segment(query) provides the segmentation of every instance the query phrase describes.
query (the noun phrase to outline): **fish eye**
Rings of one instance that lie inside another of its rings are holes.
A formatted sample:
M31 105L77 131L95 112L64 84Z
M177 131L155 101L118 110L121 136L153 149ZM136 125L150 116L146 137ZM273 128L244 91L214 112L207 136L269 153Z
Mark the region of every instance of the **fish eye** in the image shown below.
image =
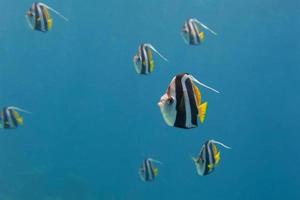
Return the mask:
M167 101L168 104L172 104L174 101L175 100L171 97L169 97Z

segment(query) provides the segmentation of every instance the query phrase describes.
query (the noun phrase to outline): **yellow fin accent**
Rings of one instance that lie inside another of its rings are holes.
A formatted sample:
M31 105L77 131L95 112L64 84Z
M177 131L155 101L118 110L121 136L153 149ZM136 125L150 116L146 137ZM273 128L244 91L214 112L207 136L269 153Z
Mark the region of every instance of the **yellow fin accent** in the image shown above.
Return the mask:
M193 88L196 98L197 106L200 106L201 102L201 94L199 88L194 84L193 83Z
M219 153L215 154L214 158L215 156L215 162L217 165L220 161L220 152L217 152Z
M53 25L53 21L52 18L50 18L47 20L48 24L48 30L50 30L51 29Z
M204 122L206 115L207 107L208 103L206 102L205 102L198 107L199 113L200 122L203 123L204 123Z
M152 59L150 62L150 72L153 72L154 68L154 61Z
M13 111L13 114L16 119L17 123L21 125L23 125L24 121L23 123L23 117L21 117L19 113L17 111Z
M209 164L208 167L210 169L212 169L214 166L214 164Z
M154 175L157 176L158 174L158 170L159 172L158 168L154 168L153 172L154 170Z
M205 36L204 32L200 32L199 35L200 40L203 41L204 41L205 37Z

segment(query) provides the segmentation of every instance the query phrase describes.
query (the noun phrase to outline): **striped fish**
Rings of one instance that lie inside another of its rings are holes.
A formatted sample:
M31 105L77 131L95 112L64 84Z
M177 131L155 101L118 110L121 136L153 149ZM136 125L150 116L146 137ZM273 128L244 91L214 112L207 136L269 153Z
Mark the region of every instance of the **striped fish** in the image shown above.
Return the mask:
M155 179L158 174L158 168L154 166L154 162L162 164L160 161L155 160L151 158L146 158L148 159L144 159L142 164L139 169L139 173L141 180L146 181L144 182L153 181Z
M198 175L203 176L207 175L213 172L216 166L220 161L220 152L217 147L217 143L218 144L228 149L232 149L231 148L225 145L220 142L213 140L207 140L203 145L200 151L200 153L198 157L197 158L193 157L192 158L196 166L197 171Z
M29 113L28 111L21 109L17 107L9 106L11 107L4 107L0 113L0 128L8 129L12 129L16 128L21 125L23 125L23 118L18 111L23 112Z
M191 18L191 19L186 20L183 26L181 34L185 42L190 45L198 45L202 43L204 41L205 37L205 33L203 32L203 28L209 31L215 35L217 35L217 33L216 33L208 27L196 19L195 18Z
M146 75L152 73L154 70L154 64L153 55L152 51L153 51L159 55L160 57L166 61L169 61L162 55L150 44L144 43L146 44L141 44L138 48L138 53L134 56L133 61L135 69L138 74L142 74Z
M67 21L69 20L57 11L47 5L43 3L38 3L36 2L32 4L32 5L29 9L26 15L25 14L28 23L30 27L34 30L40 31L43 32L47 32L52 29L53 24L53 20L49 12L49 10L50 10L55 13L62 18Z
M175 127L188 129L197 127L198 123L197 119L198 115L202 124L206 116L207 102L202 103L201 93L195 82L205 87L218 93L218 91L196 80L193 76L186 73L177 75L173 78L165 94L161 98L158 104L160 108L163 117L167 125Z

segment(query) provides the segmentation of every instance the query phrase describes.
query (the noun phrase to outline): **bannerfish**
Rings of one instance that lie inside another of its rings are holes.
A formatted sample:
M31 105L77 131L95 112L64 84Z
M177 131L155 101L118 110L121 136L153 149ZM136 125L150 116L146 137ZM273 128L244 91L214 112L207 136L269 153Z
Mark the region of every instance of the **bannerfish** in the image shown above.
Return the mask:
M219 93L220 92L200 82L191 75L187 73L183 73L175 76L170 83L166 92L161 98L158 104L160 108L163 118L167 125L174 127L182 128L186 129L198 127L198 115L201 123L204 123L207 107L207 102L202 103L202 99L200 91L195 82L202 86L207 88L215 92Z
M43 32L47 32L52 29L53 23L53 19L50 14L49 10L53 12L62 18L66 21L68 21L69 20L57 11L47 5L43 3L38 2L34 2L27 12L25 16L29 26L34 30L40 31Z
M220 142L213 140L208 140L203 144L198 157L197 158L193 157L192 158L196 166L197 172L198 175L203 176L207 175L213 172L216 166L220 161L220 152L217 147L217 143L218 144L228 149L232 149Z
M215 32L195 18L191 18L191 19L186 20L183 26L181 34L185 42L190 45L199 45L203 42L205 38L205 34L203 30L203 28L211 32L212 34L217 35Z
M155 70L154 69L153 51L158 54L161 58L168 62L168 60L155 49L152 45L148 43L144 43L144 44L139 45L137 54L135 56L134 54L133 60L134 66L137 73L140 74L146 75L151 73Z
M149 181L154 181L158 174L158 168L154 166L154 162L161 164L163 164L159 161L155 160L151 158L146 158L148 159L144 159L142 164L139 169L139 175L142 181L148 182Z
M19 126L24 124L23 118L20 114L19 112L31 113L27 111L17 107L11 106L7 107L4 107L0 113L0 128L9 129L13 129L18 127Z

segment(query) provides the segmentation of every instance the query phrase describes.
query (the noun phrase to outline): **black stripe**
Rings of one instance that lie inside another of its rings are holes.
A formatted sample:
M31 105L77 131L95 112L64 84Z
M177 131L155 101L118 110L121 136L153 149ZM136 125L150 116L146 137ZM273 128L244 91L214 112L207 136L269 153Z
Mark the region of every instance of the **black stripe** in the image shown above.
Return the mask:
M193 88L193 84L190 78L188 78L185 82L186 87L189 100L190 104L191 112L191 123L196 126L198 126L197 120L198 114L198 110L196 102L195 95Z
M150 180L154 180L155 176L153 167L152 162L148 160L149 166L150 176Z
M142 64L141 62L142 66L141 64L141 74L146 74L146 65L144 64L145 60L145 57L143 49L144 49L144 44L141 44L139 48L140 48L140 52L141 60Z
M46 16L45 12L49 11L46 9L48 8L43 7L45 6L40 6L41 8L41 10L43 17L44 22L45 30L48 31L48 18Z
M209 144L210 151L212 152L212 163L215 164L216 163L215 158L214 152L213 149L213 144L211 141Z
M183 91L183 87L181 81L183 77L186 74L180 74L175 77L175 87L177 104L176 105L176 109L177 113L176 118L174 125L176 127L183 128L187 128L186 125L186 116L185 103Z
M149 176L148 167L147 160L144 160L145 172L145 181L149 181Z
M209 147L208 140L205 144L206 153L205 157L206 161L205 166L205 170L204 174L207 175L211 173L214 169L215 168L208 168L208 165L212 164L209 158L209 152L208 154L209 150Z
M192 22L192 25L196 33L196 36L197 40L196 42L195 40L196 44L200 44L201 42L201 40L199 34L200 30L197 28L199 28L196 23L197 22Z
M187 23L186 21L189 35L189 43L192 44L196 44L194 42L194 38L192 34L192 32L189 21L191 20L187 20Z
M147 73L151 73L150 68L151 64L151 60L150 59L149 54L152 53L150 48L149 47L145 47L145 49L147 56L148 60L147 65L148 65L148 69Z
M42 31L41 24L41 20L38 20L40 17L38 10L38 3L34 3L34 10L35 14L34 19L35 17L35 24L34 29L37 30Z

